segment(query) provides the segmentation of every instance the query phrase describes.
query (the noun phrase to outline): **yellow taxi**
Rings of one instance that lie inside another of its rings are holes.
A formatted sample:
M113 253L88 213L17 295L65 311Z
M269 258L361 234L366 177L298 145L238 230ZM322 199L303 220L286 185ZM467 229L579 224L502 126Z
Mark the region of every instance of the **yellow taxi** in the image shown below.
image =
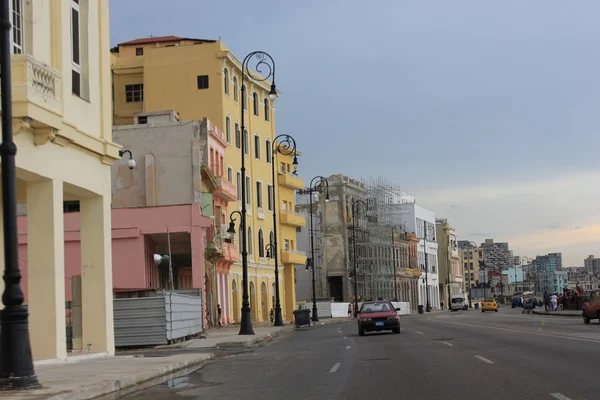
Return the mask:
M495 299L491 298L486 298L481 304L481 312L489 311L493 311L498 312L498 304Z

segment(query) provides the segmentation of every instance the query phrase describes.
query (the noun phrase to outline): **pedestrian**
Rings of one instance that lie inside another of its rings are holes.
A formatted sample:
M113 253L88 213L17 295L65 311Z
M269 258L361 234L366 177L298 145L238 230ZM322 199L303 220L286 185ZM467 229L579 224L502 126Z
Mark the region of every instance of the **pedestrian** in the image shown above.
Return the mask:
M221 327L222 310L219 304L217 306L217 324L218 328L222 328Z
M207 328L211 328L212 326L211 314L210 311L207 310L206 316L207 324Z
M556 294L555 294L551 296L552 307L553 311L556 311L558 306L558 298Z
M349 318L352 314L352 304L350 304L352 303L348 304L348 316Z
M274 321L274 311L272 307L270 310L269 316L270 318L270 322L273 323Z
M545 311L549 311L550 303L550 294L545 291L544 294L544 299Z

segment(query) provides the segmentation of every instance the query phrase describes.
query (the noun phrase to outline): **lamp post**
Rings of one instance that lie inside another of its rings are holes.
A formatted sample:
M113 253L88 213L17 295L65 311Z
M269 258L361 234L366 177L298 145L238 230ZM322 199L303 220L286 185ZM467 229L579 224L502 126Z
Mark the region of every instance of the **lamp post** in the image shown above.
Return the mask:
M297 175L297 169L298 163L297 159L296 142L292 136L285 134L281 134L275 138L273 142L271 166L272 168L272 180L273 184L272 188L273 220L273 231L274 235L273 242L270 247L271 252L267 251L267 257L271 254L274 261L275 277L275 295L276 299L274 321L274 326L284 326L280 302L279 280L278 273L278 263L277 224L276 213L277 207L275 190L276 186L275 177L275 163L276 154L279 153L285 155L294 155L293 162L293 173Z
M23 306L24 298L20 283L22 277L19 269L18 258L16 186L16 172L15 159L17 148L13 141L12 120L12 112L10 31L12 27L9 17L9 1L0 1L0 73L2 77L1 84L2 140L0 148L2 171L2 206L4 229L4 272L3 277L5 285L2 300L4 307L0 312L0 389L13 389L36 388L40 386L34 370L29 334L28 313L27 309Z
M468 292L469 308L472 308L471 295L471 286L472 270L470 266L470 261L469 262L469 271L468 288ZM467 242L476 249L477 249L477 245L475 242L471 241ZM472 257L471 257L467 258L471 261Z
M246 147L245 132L245 110L247 102L246 88L244 83L246 76L250 79L259 82L265 81L272 77L272 81L269 95L270 101L275 101L278 96L275 83L275 64L273 59L268 53L261 51L254 51L246 56L242 63L241 90L241 166L240 170L241 174L241 189L242 205L240 215L240 225L243 229L241 234L243 283L242 281L242 301L240 327L239 335L254 335L251 318L251 313L248 290L249 286L248 281L248 260L246 222L247 211L246 202L246 179L245 156ZM254 70L259 73L263 73L262 68L266 68L264 76L256 76L249 66L254 62ZM232 212L231 216L230 230L234 221Z
M313 192L322 193L326 193L325 202L329 201L328 184L327 179L321 176L316 176L311 181L309 187L310 216L310 230L311 252L312 274L312 300L313 304L312 309L312 321L314 322L319 321L316 303L316 295L315 272L316 264L315 262L314 245L313 211L313 205L312 196Z
M357 216L361 214L365 214L368 210L368 205L362 200L354 200L352 203L352 225L353 243L354 265L354 291L355 297L354 318L358 317L357 316L358 308L358 286L357 282L358 278L357 273L357 266L358 260L356 246L356 233L355 229Z
M450 236L451 237L453 237L455 243L457 242L457 238L455 234L449 233L448 236L448 245L449 259L449 263L447 267L447 279L448 283L447 287L448 291L448 307L450 311L451 309L451 292L450 288L451 284L451 277L450 270L452 262L452 252L453 248L451 248Z
M398 296L397 274L397 262L395 248L395 246L394 231L392 226L391 231L392 235L391 239L392 249L392 257L394 265L394 285L395 301L399 301Z
M426 275L425 279L426 283L426 312L431 312L430 293L428 282L428 274L429 266L427 254L427 238L428 232L433 232L433 227L427 225L427 221L423 221L424 233L424 238L423 236L424 244L424 251L425 265ZM433 236L433 233L430 234Z

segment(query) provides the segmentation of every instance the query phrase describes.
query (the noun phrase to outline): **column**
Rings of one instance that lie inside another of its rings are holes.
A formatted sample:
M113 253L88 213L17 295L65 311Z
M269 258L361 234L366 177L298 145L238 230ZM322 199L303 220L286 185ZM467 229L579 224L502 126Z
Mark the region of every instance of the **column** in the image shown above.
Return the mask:
M82 282L82 344L84 349L94 353L101 352L106 352L110 355L114 355L114 331L113 310L112 277L111 202L110 195L85 198L80 199L80 215Z
M285 264L283 268L280 269L279 276L280 280L279 282L281 306L284 319L288 320L293 318L293 312L295 308L296 302L294 274L294 264ZM281 272L284 272L282 280ZM312 301L311 303L310 302L312 308Z
M230 282L229 269L230 268L228 265L227 270L225 277L225 295L226 307L227 323L231 323L233 322L231 316L231 303L230 298L231 300Z
M206 292L207 290L212 291L212 288L205 287L205 274L204 241L204 237L203 228L199 226L192 226L191 235L191 248L192 270L192 287L195 289L201 289L202 295L203 323L203 328L206 328L206 312L210 311L213 316L212 311L207 309L207 301ZM210 282L211 282L216 278L213 276L211 271Z
M28 304L30 315L30 335L33 354L35 359L66 359L65 284L63 194L63 182L56 180L43 180L27 184L27 193L28 281Z

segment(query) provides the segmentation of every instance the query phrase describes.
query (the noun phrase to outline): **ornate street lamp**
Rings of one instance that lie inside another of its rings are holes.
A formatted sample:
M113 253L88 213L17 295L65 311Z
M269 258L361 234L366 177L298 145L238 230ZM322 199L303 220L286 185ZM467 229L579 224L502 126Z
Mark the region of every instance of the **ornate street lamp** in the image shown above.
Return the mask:
M293 173L297 175L297 168L298 164L296 146L296 142L292 136L285 134L281 134L275 138L273 144L271 165L272 169L272 194L273 216L273 229L274 237L271 250L272 252L267 252L267 257L269 257L269 253L273 254L275 273L275 286L276 298L274 322L274 326L284 326L280 302L280 296L278 270L277 223L276 214L277 206L276 199L275 164L276 154L279 153L283 155L294 155L292 164L293 166Z
M357 267L358 259L356 245L356 229L355 231L356 221L357 217L361 214L365 215L368 211L368 207L367 203L362 200L354 200L352 203L352 229L353 241L354 275L354 295L355 299L354 314L354 318L358 317L357 316L358 310L358 284Z
M21 276L18 261L17 217L16 188L16 171L15 158L17 149L13 140L12 117L11 69L10 32L12 25L9 18L9 1L0 1L0 73L2 77L1 84L2 140L0 148L2 171L2 205L4 229L4 273L3 277L5 285L2 300L4 308L0 313L0 389L27 389L40 387L39 383L34 370L29 334L28 311L23 305L24 297L20 284Z
M312 321L315 322L319 321L318 316L318 312L316 302L316 295L315 272L316 264L315 262L314 245L313 210L312 194L315 192L320 193L326 193L325 201L328 202L329 200L328 183L327 179L321 176L316 176L311 181L309 186L310 218L310 229L311 251L311 260L310 264L312 265L312 300L313 304L312 309Z
M275 83L275 63L271 56L265 52L261 51L254 51L246 56L242 63L241 92L241 161L241 189L242 205L240 215L241 220L240 224L243 228L241 234L241 249L243 278L242 287L242 303L239 335L254 335L251 318L251 313L248 289L248 257L246 223L246 216L247 212L246 203L246 182L245 151L246 141L244 140L245 130L245 107L247 103L246 87L244 83L246 76L250 79L258 82L262 82L272 78L271 88L269 93L269 97L272 101L276 100L278 96ZM255 75L249 64L254 64L253 70L264 76ZM234 219L230 223L230 229L232 229ZM262 72L265 67L265 73Z
M434 229L431 225L427 225L427 221L423 221L424 231L424 235L423 239L424 243L424 248L425 268L426 274L425 278L426 290L426 312L430 312L432 308L430 301L430 291L428 283L428 279L429 265L427 254L427 236L429 235L433 236Z

